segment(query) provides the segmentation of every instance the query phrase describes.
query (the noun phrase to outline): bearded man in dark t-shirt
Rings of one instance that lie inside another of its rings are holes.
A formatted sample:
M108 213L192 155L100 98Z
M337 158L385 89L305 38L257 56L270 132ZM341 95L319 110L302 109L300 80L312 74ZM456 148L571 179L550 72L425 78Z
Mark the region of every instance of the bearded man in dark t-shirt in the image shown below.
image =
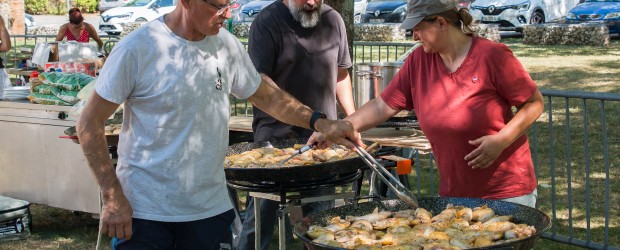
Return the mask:
M347 116L355 111L352 94L351 80L347 69L352 66L344 22L339 13L319 0L278 0L263 9L251 25L249 37L249 51L250 57L258 72L271 77L278 86L315 111L321 111L331 119L337 119L337 100ZM291 138L309 138L314 131L282 123L255 107L253 111L254 118L253 123L254 141L270 141ZM261 249L267 249L272 237L279 202L259 199L261 222ZM255 232L254 223L254 205L252 197L248 197L248 204L238 249L254 249ZM334 207L334 201L312 203L302 206L304 216ZM310 192L311 196L334 193L334 187Z

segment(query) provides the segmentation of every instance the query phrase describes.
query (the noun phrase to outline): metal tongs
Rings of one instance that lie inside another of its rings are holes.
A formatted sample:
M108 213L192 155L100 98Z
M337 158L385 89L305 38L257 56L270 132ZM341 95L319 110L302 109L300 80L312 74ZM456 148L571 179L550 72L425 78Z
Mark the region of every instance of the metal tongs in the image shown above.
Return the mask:
M294 153L294 154L278 163L278 166L283 166L284 164L285 163L291 159L311 149L318 144L316 143L315 143L311 145L307 145L301 148Z
M418 201L411 191L404 187L397 178L392 175L384 166L377 161L365 150L353 142L356 148L356 152L360 157L380 178L396 195L402 201L413 208L418 208Z

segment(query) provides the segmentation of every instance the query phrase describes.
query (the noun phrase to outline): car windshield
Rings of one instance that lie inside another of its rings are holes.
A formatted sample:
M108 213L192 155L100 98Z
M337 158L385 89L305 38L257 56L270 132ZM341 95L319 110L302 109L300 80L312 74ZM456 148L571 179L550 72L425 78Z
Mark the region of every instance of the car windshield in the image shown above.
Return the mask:
M584 2L620 2L620 0L587 0Z
M128 3L123 6L130 7L135 7L144 6L148 4L152 0L135 0L133 1Z

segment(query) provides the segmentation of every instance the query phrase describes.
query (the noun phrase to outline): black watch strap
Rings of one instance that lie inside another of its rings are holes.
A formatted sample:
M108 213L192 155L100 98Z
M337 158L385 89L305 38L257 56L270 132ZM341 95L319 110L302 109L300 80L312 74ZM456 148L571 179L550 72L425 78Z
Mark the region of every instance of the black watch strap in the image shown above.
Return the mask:
M318 119L323 118L327 118L327 115L321 112L317 111L314 111L310 119L309 126L312 130L317 131L315 127L315 124Z

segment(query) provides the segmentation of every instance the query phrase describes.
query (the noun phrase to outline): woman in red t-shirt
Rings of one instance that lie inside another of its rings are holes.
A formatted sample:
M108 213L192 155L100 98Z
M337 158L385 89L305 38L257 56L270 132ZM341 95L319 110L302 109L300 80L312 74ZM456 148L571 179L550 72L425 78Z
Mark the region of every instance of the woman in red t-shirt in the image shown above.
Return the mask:
M472 197L507 200L534 207L537 195L536 190L537 183L527 138L525 132L542 113L544 106L542 96L536 85L515 56L505 45L474 36L471 28L472 18L466 8L458 11L453 1L423 0L413 0L408 3L408 15L401 28L413 29L414 39L422 43L407 59L397 74L379 98L374 99L346 118L360 132L377 125L403 110L415 110L420 126L430 142L440 174L440 196L453 197ZM516 114L512 110L513 106L517 108Z
M61 26L57 35L56 41L62 41L65 37L67 41L75 41L79 42L88 43L90 38L94 39L97 43L99 51L104 44L98 35L96 30L93 25L90 24L83 21L84 19L79 8L73 8L69 10L69 22Z

